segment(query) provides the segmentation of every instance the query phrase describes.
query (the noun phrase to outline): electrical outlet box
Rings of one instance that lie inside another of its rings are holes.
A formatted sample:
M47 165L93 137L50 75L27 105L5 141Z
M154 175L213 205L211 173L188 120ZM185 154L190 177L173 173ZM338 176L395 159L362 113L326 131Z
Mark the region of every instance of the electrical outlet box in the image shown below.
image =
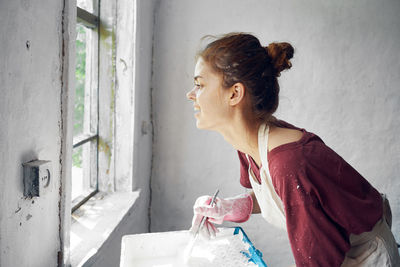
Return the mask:
M32 198L33 197L38 197L43 195L47 189L49 191L49 186L51 182L52 176L52 170L51 161L41 160L32 160L34 161L27 162L22 164L24 169L23 174L24 172L24 196Z

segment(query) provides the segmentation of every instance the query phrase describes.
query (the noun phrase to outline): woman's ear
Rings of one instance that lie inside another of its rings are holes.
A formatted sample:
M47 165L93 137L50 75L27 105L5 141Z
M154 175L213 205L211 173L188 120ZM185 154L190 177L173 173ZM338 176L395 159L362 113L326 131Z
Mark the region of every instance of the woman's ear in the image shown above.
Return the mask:
M244 98L245 90L245 88L243 84L241 83L237 83L233 85L230 90L230 97L229 104L232 106L238 105Z

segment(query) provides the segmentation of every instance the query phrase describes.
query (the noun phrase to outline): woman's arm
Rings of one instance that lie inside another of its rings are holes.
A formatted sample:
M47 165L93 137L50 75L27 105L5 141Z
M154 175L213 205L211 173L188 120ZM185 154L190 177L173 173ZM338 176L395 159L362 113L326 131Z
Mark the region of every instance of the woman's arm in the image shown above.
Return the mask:
M261 213L261 211L258 203L257 200L253 191L252 190L250 194L251 196L253 201L253 205L252 214L257 214Z

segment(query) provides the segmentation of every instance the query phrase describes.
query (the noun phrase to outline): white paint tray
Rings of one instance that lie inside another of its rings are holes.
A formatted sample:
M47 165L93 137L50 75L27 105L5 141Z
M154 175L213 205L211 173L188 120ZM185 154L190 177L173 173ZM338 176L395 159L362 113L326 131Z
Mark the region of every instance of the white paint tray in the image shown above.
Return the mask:
M232 252L235 258L245 259L246 263L237 264L233 266L230 262L229 267L250 266L258 266L265 267L267 266L262 258L262 254L256 249L248 238L243 229L239 227L234 228L217 228L220 230L216 238L209 241L202 240L202 248L194 248L193 253L193 260L186 265L183 264L183 252L190 239L190 235L188 231L180 231L126 235L122 237L121 256L120 267L172 267L195 266L221 266L216 263L212 265L205 261L210 260L214 257L222 257L223 255L212 255L212 252L206 250L211 246L217 242L224 242L228 240L235 241L231 244L224 243L229 247L230 256L224 255L232 260ZM240 248L235 245L233 249L233 244L240 244ZM199 262L201 256L202 263Z

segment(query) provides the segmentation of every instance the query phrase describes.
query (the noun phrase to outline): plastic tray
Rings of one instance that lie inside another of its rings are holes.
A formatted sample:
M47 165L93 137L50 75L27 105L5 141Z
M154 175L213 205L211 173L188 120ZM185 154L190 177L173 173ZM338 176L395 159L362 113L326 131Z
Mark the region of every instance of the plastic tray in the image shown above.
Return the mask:
M183 266L174 261L174 260L183 250L188 243L191 235L186 231L175 231L171 232L150 233L131 235L126 235L122 237L120 267L130 267L155 266L170 267ZM233 228L219 228L220 232L218 233L217 237L231 236L234 235L246 244L247 250L241 250L240 252L248 258L249 262L253 262L260 267L267 267L262 258L262 253L256 249L244 231L241 227L235 227Z

